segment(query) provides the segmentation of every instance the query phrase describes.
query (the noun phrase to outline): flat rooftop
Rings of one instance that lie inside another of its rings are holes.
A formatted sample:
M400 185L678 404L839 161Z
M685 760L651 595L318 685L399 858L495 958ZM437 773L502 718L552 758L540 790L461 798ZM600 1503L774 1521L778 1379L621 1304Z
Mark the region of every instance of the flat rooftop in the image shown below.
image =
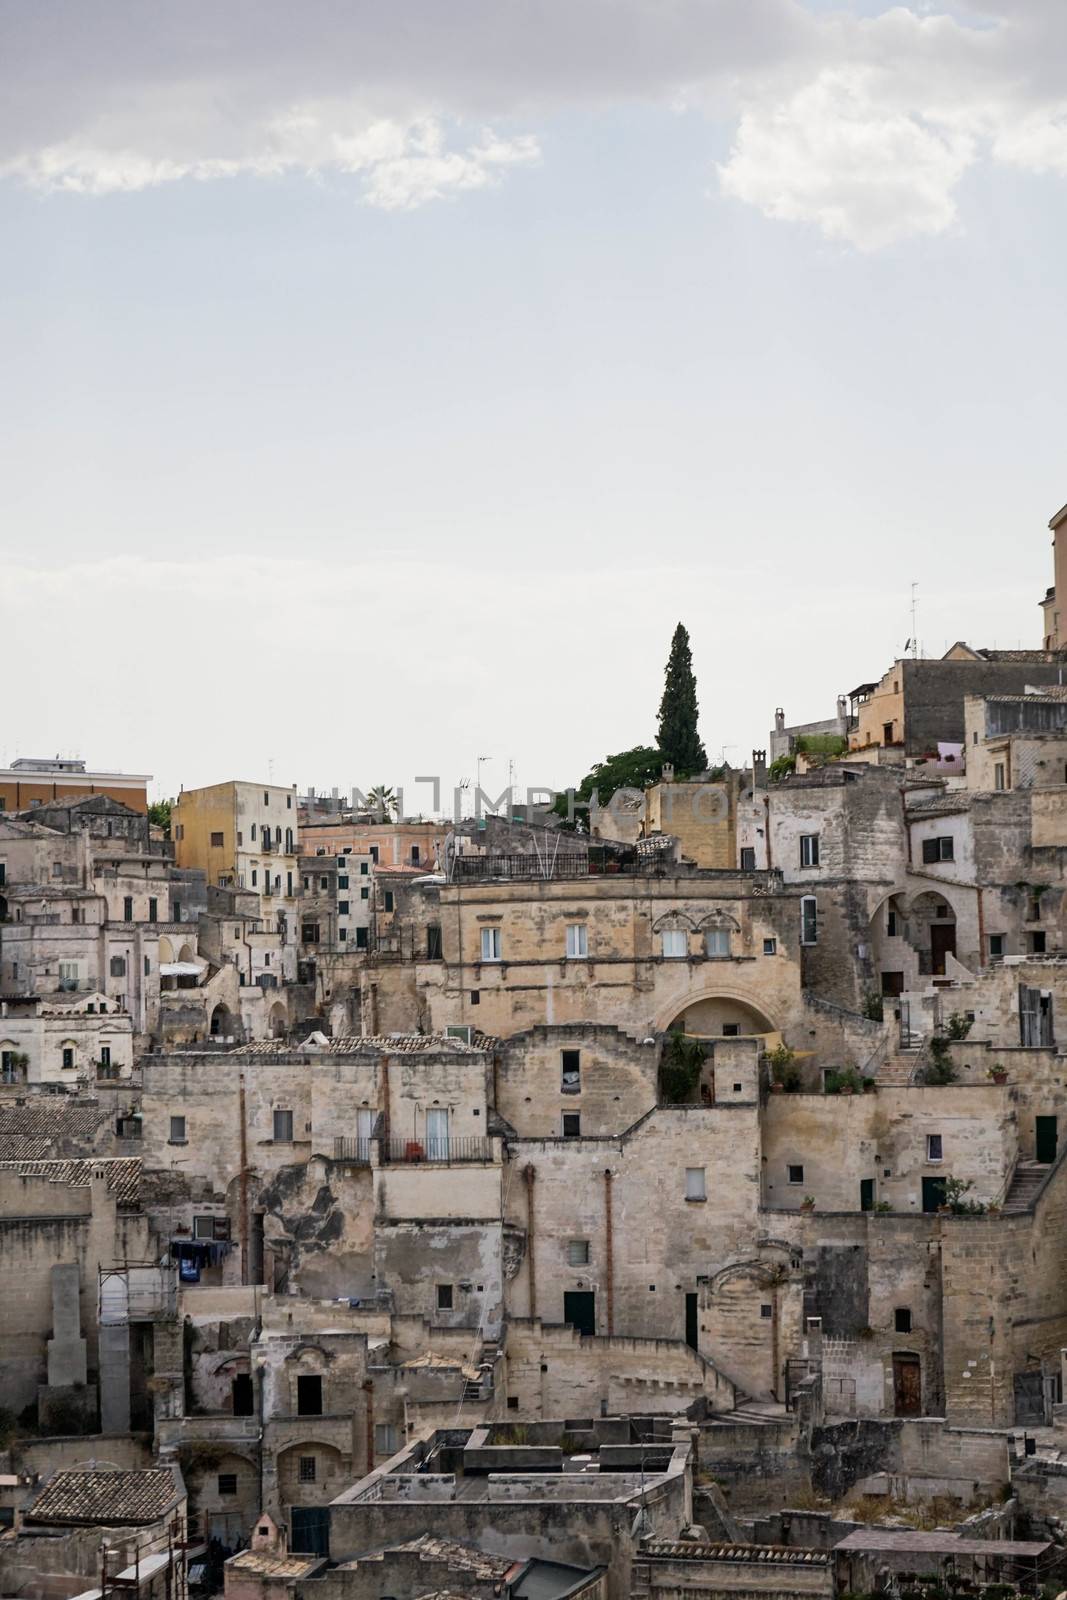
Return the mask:
M1050 1542L966 1539L955 1537L951 1532L927 1532L879 1527L871 1527L853 1532L833 1547L837 1551L895 1551L952 1555L959 1554L1013 1558L1039 1558L1054 1548Z

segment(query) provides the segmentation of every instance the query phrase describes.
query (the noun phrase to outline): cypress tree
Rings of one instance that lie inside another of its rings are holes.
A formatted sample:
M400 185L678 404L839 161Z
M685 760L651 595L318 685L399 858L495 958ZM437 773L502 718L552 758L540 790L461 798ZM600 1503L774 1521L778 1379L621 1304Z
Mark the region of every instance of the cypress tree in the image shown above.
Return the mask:
M707 770L707 758L698 733L698 708L695 677L693 672L689 636L685 627L679 622L673 636L670 654L665 671L665 685L659 712L658 746L664 761L672 763L678 775L691 775Z

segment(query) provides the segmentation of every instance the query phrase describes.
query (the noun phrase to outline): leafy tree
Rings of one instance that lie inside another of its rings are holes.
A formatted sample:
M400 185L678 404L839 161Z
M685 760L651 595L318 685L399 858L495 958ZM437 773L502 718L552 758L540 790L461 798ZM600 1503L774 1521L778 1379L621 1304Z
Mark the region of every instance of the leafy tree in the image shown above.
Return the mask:
M151 803L148 807L148 817L150 824L161 828L167 837L170 838L172 807L174 802L171 798Z
M397 798L392 788L380 783L372 788L367 795L367 799L372 809L386 818L395 818L397 807Z
M674 632L669 659L665 671L665 684L659 712L658 743L663 760L673 764L677 776L700 774L707 769L707 757L698 733L698 708L695 677L693 672L689 636L683 624L679 623Z
M642 790L659 778L663 761L659 751L651 747L639 746L630 750L609 756L590 771L575 791L575 801L588 802L595 790L600 805L604 806L616 791L623 788ZM553 808L557 815L567 818L568 800L565 794L558 797Z

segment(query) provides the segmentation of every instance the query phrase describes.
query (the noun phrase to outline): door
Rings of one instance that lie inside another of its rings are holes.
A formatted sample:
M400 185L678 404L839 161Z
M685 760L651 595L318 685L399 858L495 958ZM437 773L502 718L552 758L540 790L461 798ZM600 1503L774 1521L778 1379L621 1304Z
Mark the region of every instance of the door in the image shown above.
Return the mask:
M237 1416L252 1416L254 1412L254 1397L253 1382L250 1374L237 1374L232 1381L232 1415Z
M698 1336L698 1295L694 1293L687 1293L685 1297L685 1342L690 1348L697 1350L699 1345Z
M356 1131L357 1137L357 1160L365 1165L370 1163L370 1142L376 1114L372 1108L358 1108L357 1113Z
M945 1202L945 1177L922 1177L922 1206L923 1212L929 1214L936 1213Z
M864 1212L870 1212L874 1210L875 1198L875 1180L869 1178L860 1180L860 1209Z
M922 1415L921 1381L921 1367L919 1355L911 1353L893 1353L894 1410L897 1417Z
M595 1303L595 1293L591 1291L564 1291L564 1322L573 1326L579 1333L592 1336L596 1334Z
M329 1507L290 1507L290 1549L295 1552L325 1556L329 1555Z
M931 945L931 969L933 975L944 975L946 966L946 956L956 956L956 927L954 923L932 923L930 927Z
M1041 1371L1023 1371L1014 1373L1013 1383L1014 1395L1014 1419L1016 1425L1042 1426L1046 1420L1045 1399L1043 1379Z
M447 1161L449 1157L449 1114L447 1109L431 1108L426 1111L426 1133L427 1159L433 1161Z
M1038 1163L1051 1164L1055 1161L1057 1150L1057 1117L1046 1115L1035 1117L1035 1156Z

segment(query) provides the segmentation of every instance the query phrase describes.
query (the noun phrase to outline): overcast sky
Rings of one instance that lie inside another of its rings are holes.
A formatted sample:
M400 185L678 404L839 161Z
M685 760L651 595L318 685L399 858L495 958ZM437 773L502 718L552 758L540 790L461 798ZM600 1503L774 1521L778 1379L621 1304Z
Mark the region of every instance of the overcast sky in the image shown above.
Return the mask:
M952 642L1039 645L1038 600L1052 577L1047 519L1067 498L1063 388L1067 179L1067 9L1062 0L982 0L885 6L865 0L185 0L0 0L0 620L4 648L0 758L77 753L96 765L155 774L157 793L234 776L330 787L476 775L498 793L513 758L520 784L574 782L606 754L651 740L671 633L680 617L691 631L708 755L739 760L765 738L777 703L792 721L832 715L835 695L883 672L910 634L910 583L919 581L919 632L929 654Z

